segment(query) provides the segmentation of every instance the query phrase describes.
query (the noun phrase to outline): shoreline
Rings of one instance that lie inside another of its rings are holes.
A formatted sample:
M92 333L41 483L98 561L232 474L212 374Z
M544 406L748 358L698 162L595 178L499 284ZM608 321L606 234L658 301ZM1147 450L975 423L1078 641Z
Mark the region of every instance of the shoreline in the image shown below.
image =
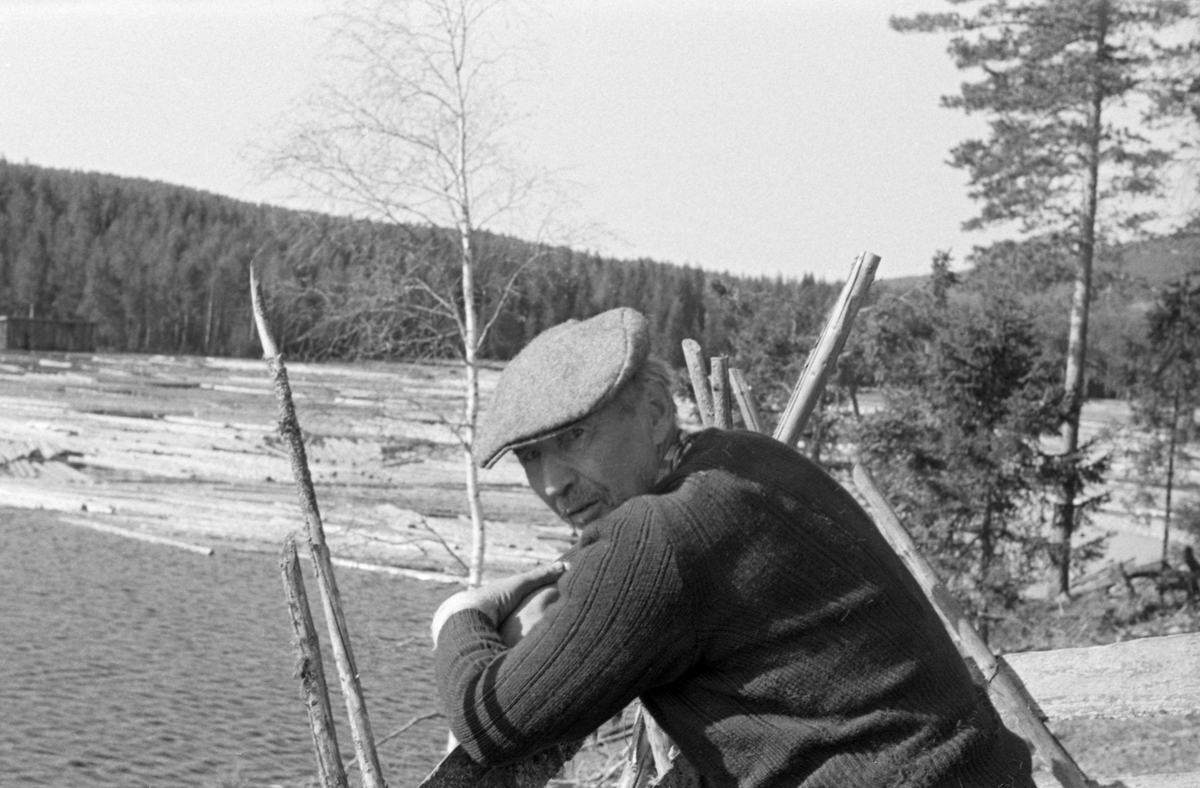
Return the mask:
M241 359L57 353L0 352L0 507L52 511L78 525L96 525L212 549L278 550L289 532L304 530L288 457L276 431L275 398L263 362ZM463 574L471 540L464 493L462 451L450 425L461 407L455 368L409 364L296 364L288 368L326 537L333 556L351 566L442 582ZM506 574L553 560L569 546L572 534L527 488L519 463L505 462L483 474L481 495L488 524L487 574ZM481 386L486 394L499 373L485 369Z
M282 544L277 548L267 543L226 541L203 545L95 521L52 510L3 507L10 517L20 517L22 513L38 512L64 525L88 529L116 537L136 540L195 553L211 558L219 553L235 553L276 554L282 551ZM440 572L422 570L404 566L360 561L331 556L331 560L334 566L375 573L387 574L425 582L466 585L466 576ZM312 562L311 556L303 550L299 550L299 559Z

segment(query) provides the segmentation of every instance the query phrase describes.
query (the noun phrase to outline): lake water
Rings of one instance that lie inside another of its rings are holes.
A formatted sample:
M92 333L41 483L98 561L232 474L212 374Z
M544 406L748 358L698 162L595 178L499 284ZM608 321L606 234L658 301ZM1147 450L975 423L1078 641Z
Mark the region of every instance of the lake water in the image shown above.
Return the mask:
M32 511L0 510L0 785L93 786L195 786L202 788L315 785L315 759L294 665L290 625L276 556L222 551L211 557L94 532ZM373 729L378 740L419 714L437 709L427 628L431 613L452 588L343 569L338 578ZM416 784L432 767L445 740L444 723L432 719L379 746L384 775L393 788ZM354 749L340 696L333 696L340 746L348 761ZM307 583L322 641L327 641L315 583ZM339 683L325 642L327 680L334 694Z

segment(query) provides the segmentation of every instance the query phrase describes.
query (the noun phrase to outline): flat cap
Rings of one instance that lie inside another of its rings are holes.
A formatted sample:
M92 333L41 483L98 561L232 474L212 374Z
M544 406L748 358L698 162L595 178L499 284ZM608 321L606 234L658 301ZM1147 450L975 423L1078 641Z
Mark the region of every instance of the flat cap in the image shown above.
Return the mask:
M649 334L645 317L633 309L618 307L583 321L571 320L550 328L533 339L504 369L488 407L481 416L475 446L477 463L489 469L504 452L553 435L608 403L649 356Z

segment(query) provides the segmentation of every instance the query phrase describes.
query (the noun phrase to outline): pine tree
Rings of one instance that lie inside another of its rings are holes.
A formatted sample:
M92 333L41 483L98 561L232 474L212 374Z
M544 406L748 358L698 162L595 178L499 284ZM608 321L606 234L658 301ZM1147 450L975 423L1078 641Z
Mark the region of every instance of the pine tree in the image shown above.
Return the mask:
M1079 423L1085 392L1085 373L1093 263L1098 243L1134 231L1152 217L1147 200L1160 192L1164 167L1172 160L1172 150L1159 143L1152 130L1175 117L1172 98L1184 93L1196 47L1193 41L1169 46L1162 41L1195 16L1188 3L1171 0L1045 0L1022 2L991 0L976 5L973 16L951 12L891 20L897 31L951 32L949 52L959 68L983 73L979 81L964 83L959 94L942 98L945 106L989 118L989 137L965 141L952 150L951 164L970 173L970 196L981 204L980 213L964 227L1014 226L1023 234L1046 234L1069 251L1075 262L1061 423L1063 468L1080 467L1086 462L1079 447ZM1058 590L1069 594L1072 535L1079 521L1084 474L1065 472L1056 519ZM949 0L953 5L965 5L967 0Z

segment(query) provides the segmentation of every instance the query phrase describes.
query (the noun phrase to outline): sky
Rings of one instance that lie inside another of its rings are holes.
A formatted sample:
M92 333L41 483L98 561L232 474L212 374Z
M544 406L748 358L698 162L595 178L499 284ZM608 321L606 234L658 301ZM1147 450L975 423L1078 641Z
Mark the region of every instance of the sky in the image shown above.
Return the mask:
M939 107L939 96L954 92L966 75L954 70L941 36L892 32L888 16L947 9L944 0L529 0L542 8L528 17L533 69L514 99L530 115L523 142L527 154L568 183L576 220L603 230L588 236L582 247L615 257L652 259L747 275L843 279L859 251L880 255L880 279L926 273L935 250L949 249L958 261L985 237L959 230L976 210L967 196L966 174L945 164L953 144L986 131L982 120ZM258 176L261 147L294 118L294 105L318 79L330 25L327 0L0 0L0 156L12 162L160 180L252 201L303 206L289 188Z

